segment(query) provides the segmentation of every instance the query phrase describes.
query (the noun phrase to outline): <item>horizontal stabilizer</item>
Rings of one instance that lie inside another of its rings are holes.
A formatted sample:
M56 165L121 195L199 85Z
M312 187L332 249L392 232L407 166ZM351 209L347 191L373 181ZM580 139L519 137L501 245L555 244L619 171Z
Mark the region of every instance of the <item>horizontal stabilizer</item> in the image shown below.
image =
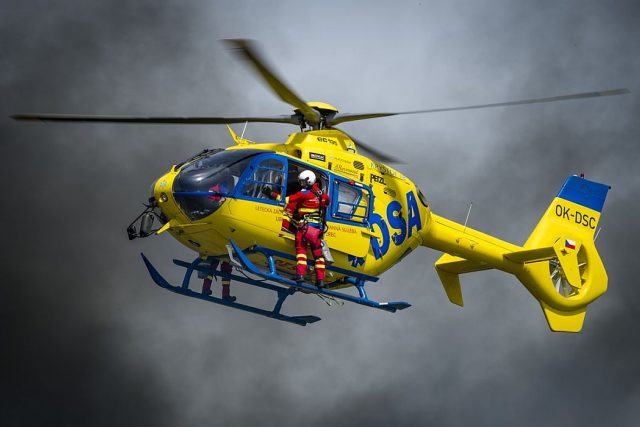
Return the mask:
M553 247L544 247L542 248L538 248L527 250L516 251L505 254L504 253L504 257L509 260L514 262L523 263L536 262L550 260L555 256L555 252Z
M435 264L437 269L440 269L452 273L462 274L465 273L480 271L491 269L492 267L483 262L470 260L444 253Z
M458 305L462 307L464 305L459 277L459 275L455 273L451 273L441 270L436 267L437 273L442 283L447 296L452 303Z
M557 332L572 332L576 333L581 331L586 313L586 306L574 311L562 311L555 309L540 301L541 306L546 319L551 330Z
M436 271L442 283L447 296L452 303L463 307L463 300L459 278L459 274L485 270L492 268L483 262L468 260L463 258L450 255L445 253L435 264Z

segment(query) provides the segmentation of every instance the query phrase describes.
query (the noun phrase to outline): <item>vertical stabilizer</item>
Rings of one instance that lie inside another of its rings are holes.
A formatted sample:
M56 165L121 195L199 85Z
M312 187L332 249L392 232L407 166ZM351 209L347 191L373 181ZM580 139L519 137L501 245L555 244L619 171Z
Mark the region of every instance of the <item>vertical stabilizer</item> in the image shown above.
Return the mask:
M569 176L524 245L524 250L505 255L508 259L525 263L525 272L516 275L539 301L551 329L555 331L576 332L580 331L586 312L587 305L606 292L608 280L605 268L595 246L594 237L609 188L609 186L576 176Z

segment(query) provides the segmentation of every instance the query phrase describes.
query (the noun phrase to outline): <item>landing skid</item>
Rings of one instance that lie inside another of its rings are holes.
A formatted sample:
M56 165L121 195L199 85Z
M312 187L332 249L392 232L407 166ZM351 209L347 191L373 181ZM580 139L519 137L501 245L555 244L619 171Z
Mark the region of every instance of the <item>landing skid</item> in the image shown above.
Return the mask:
M185 276L182 284L178 286L170 284L154 267L144 254L141 254L144 262L154 282L159 286L173 292L186 296L234 308L271 318L296 324L302 326L319 321L321 318L312 315L304 316L290 316L279 313L285 299L290 295L294 294L297 289L288 289L283 287L279 287L264 283L240 276L213 271L209 268L197 265L201 261L198 257L194 262L190 263L178 260L174 260L175 264L186 268ZM194 270L203 272L207 274L219 276L228 277L238 282L242 282L274 291L277 293L277 301L272 311L267 310L202 294L189 289L189 284L191 276Z
M274 251L270 249L254 246L243 252L234 241L230 241L229 252L232 263L256 276L262 277L267 280L257 280L249 277L236 275L213 270L208 264L200 265L201 259L197 258L191 263L179 260L173 260L174 264L186 269L182 285L172 285L161 275L143 253L141 255L153 281L159 286L173 292L186 296L234 308L271 318L292 323L303 326L322 320L318 317L313 315L301 316L291 316L285 315L280 312L285 299L299 291L307 294L312 293L324 296L343 300L393 313L412 306L405 301L379 302L369 299L365 289L365 280L376 281L378 278L348 271L353 275L346 280L358 289L358 297L328 289L320 289L308 283L295 281L280 275L276 270L274 256L291 259L296 259L291 255ZM276 303L271 311L256 307L207 295L193 291L188 288L194 271L202 272L208 275L225 278L275 292L277 296ZM247 253L259 253L265 256L269 270L265 272L258 267L247 257ZM334 267L328 268L343 273L348 272Z

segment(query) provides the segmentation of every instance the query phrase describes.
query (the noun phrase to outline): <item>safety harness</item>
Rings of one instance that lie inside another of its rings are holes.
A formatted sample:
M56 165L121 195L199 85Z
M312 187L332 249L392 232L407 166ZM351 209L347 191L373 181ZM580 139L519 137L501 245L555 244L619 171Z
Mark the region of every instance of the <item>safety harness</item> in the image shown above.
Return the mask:
M322 234L326 231L326 226L325 215L326 207L321 206L318 208L299 208L298 211L299 213L303 214L302 218L298 221L299 227L303 227L307 225L318 228L320 228ZM321 205L322 199L322 191L317 191L312 188L308 190L313 193L318 199L319 204Z

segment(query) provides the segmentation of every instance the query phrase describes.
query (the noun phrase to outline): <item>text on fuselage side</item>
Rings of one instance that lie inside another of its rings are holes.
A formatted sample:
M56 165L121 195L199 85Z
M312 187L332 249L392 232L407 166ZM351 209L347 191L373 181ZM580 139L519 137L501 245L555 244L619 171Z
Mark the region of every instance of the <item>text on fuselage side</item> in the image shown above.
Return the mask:
M556 204L555 209L555 215L560 218L564 219L591 229L595 229L598 219L592 216L573 209L562 205L563 204Z

